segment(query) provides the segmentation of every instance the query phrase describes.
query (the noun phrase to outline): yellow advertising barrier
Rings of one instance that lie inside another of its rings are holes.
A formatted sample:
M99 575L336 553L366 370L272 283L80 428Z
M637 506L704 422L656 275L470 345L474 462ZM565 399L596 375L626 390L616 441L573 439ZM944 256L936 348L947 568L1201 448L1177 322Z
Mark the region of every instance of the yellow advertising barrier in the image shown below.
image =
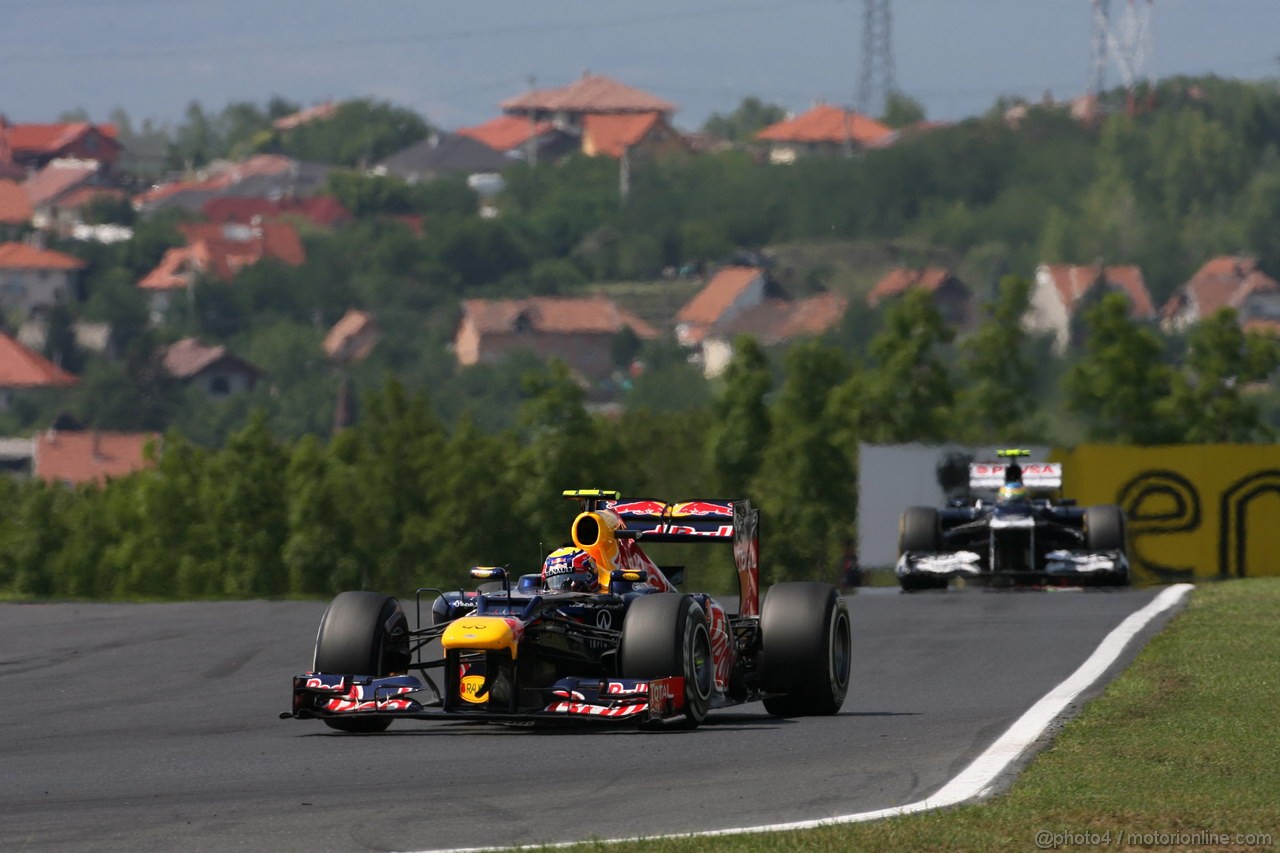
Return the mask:
M1270 575L1280 575L1280 445L1187 445L1147 448L1088 445L1069 451L1055 450L1051 458L1064 463L1063 495L1076 499L1080 505L1118 504L1126 514L1129 536L1129 555L1135 582L1160 582Z

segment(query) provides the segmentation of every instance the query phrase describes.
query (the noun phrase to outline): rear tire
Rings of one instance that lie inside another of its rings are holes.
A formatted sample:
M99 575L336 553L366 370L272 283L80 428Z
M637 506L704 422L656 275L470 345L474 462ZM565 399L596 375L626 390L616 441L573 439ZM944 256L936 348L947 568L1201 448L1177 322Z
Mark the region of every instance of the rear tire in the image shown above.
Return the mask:
M703 610L690 596L677 593L656 593L637 597L630 604L623 623L620 653L621 677L635 679L654 679L682 675L685 680L684 698L685 710L684 728L695 728L706 718L715 684L715 667L707 619Z
M397 600L379 593L363 591L343 592L333 599L322 617L316 641L312 670L321 673L381 677L406 672L410 661L407 619ZM348 718L325 718L323 722L330 727L344 732L369 733L385 731L391 723L391 719L352 717Z
M764 706L769 713L781 717L834 715L840 710L848 691L852 654L851 625L846 603L833 586L819 582L776 583L767 593L761 612L761 681L764 692L782 694L764 699Z

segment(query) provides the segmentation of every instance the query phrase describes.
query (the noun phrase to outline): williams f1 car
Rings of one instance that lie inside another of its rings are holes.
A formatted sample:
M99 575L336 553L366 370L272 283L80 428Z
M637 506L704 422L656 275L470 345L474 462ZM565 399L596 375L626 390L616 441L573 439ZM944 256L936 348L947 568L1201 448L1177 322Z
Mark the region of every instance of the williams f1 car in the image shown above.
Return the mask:
M319 720L342 732L382 732L397 718L527 722L568 720L696 727L713 709L759 700L775 716L833 715L839 711L847 692L851 661L851 631L847 604L832 585L812 581L772 585L761 606L758 581L759 513L745 500L681 501L621 500L616 492L593 489L564 492L583 504L570 529L574 547L589 554L595 574L589 590L554 588L541 573L512 578L506 567L475 567L469 573L482 584L474 591L417 590L417 627L412 629L398 599L369 591L342 592L329 605L320 622L311 670L293 678L293 708L281 717ZM678 591L684 569L660 569L639 546L651 542L731 543L739 584L739 613L730 613L710 595ZM424 615L424 596L435 600Z
M900 518L897 576L904 591L946 588L952 577L972 578L993 585L1128 585L1129 579L1124 516L1118 505L1077 506L1075 501L1056 498L1063 484L1061 463L1017 462L1028 450L999 451L999 456L1009 461L971 463L969 467L969 497L956 499L943 509L918 506L907 508Z

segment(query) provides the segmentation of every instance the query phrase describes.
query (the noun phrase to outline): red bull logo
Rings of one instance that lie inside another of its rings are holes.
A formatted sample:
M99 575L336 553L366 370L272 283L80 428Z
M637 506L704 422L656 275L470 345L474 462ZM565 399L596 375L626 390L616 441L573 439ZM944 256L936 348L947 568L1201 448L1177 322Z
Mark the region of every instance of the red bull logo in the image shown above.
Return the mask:
M610 502L607 508L620 515L626 514L639 515L661 515L667 509L667 504L663 502L654 500L640 500L627 502Z
M733 513L732 505L728 503L720 503L701 501L686 501L672 505L671 516L727 516L732 517Z

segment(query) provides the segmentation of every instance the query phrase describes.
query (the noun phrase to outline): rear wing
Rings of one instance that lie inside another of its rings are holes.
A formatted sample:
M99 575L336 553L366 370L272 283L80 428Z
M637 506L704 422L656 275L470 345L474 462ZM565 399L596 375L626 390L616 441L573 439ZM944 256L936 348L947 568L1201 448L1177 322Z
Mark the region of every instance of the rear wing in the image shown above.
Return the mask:
M1057 490L1062 487L1062 463L1042 462L1024 462L1019 464L1022 484L1032 491L1046 491ZM969 489L985 489L996 490L1005 484L1008 464L1001 462L976 462L969 465Z
M759 616L759 512L747 499L733 500L720 499L669 501L653 499L622 499L619 492L595 489L565 490L564 496L582 501L584 512L608 511L618 516L625 530L642 542L731 542L739 581L740 616Z

